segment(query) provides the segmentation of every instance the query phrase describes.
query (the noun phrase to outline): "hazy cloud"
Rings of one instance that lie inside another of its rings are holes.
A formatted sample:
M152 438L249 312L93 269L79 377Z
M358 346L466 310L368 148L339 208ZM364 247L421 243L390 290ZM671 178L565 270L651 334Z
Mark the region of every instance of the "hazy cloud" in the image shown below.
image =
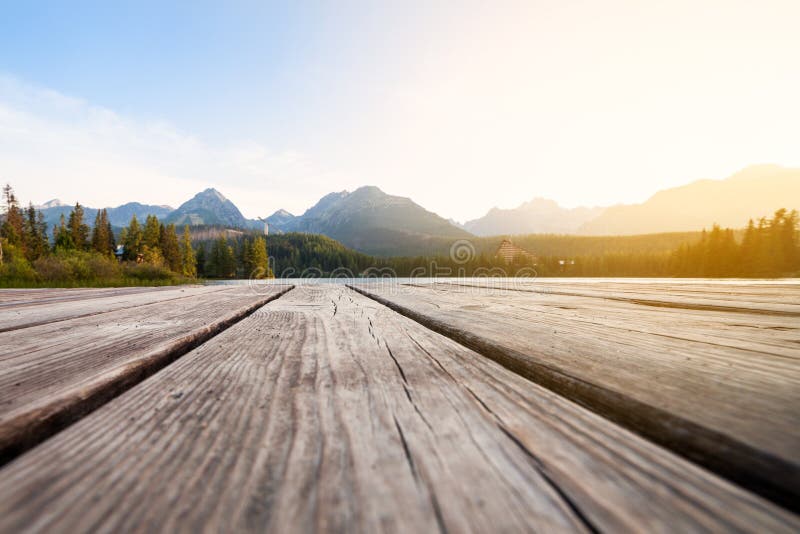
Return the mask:
M222 190L249 216L263 215L279 207L300 211L308 207L307 188L324 189L335 177L316 168L307 156L295 151L274 152L261 144L246 140L220 147L212 146L164 121L135 119L121 115L113 111L48 89L31 86L11 77L1 77L0 86L0 180L12 183L21 199L42 202L56 196L66 202L78 201L91 206L114 205L132 200L177 205L201 188L214 186Z

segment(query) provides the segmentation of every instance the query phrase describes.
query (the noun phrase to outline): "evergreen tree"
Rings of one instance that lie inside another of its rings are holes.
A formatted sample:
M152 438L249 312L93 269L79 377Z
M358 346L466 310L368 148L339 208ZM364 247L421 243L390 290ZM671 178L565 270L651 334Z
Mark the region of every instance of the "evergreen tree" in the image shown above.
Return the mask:
M273 277L269 267L266 245L265 239L259 236L255 238L254 242L250 248L250 263L248 276L253 276L257 278L269 278Z
M63 212L60 217L60 222L54 233L54 249L63 251L75 249L75 244L73 240L72 235L68 227Z
M105 255L112 255L115 248L115 242L113 232L108 217L106 209L102 209L97 213L92 231L91 242L93 250Z
M161 225L157 218L153 215L147 215L143 233L143 245L151 249L158 248L161 240Z
M46 254L49 250L49 243L47 235L47 226L44 220L43 214L35 209L31 202L26 211L25 229L26 257L29 261L33 261Z
M755 260L758 252L758 236L754 221L750 218L740 248L740 258L738 274L746 276L755 271L756 264Z
M227 240L224 236L220 236L217 240L214 241L208 259L206 269L206 274L212 277L221 278L230 278L235 276L236 270L236 259L233 248L228 244Z
M161 237L160 246L161 252L168 268L174 272L178 273L182 273L182 254L176 233L174 224L170 224L165 227L162 224L160 230Z
M24 253L25 245L24 240L25 236L24 225L24 217L12 188L10 184L6 184L3 189L4 203L4 215L2 223L0 226L0 236L4 237L9 245L23 249Z
M89 227L84 221L84 208L78 203L77 203L70 213L68 223L68 228L75 248L79 250L87 250L89 243Z
M761 217L758 222L756 229L755 251L754 264L754 270L748 275L753 276L768 276L772 269L772 257L769 248L769 242L770 224L766 217Z
M242 273L243 277L249 277L255 268L253 260L253 248L250 239L244 239L241 246L241 253L240 264L242 267Z
M183 239L181 245L181 271L184 276L193 278L197 276L197 261L192 247L190 231L188 225L185 225L183 235Z
M776 244L775 247L778 251L777 256L781 259L776 274L781 275L791 274L798 269L798 243L797 239L798 219L798 212L795 210L788 212L784 209L776 212L775 219L779 219L776 224L775 233Z
M206 245L201 241L198 245L196 252L196 259L195 263L196 267L196 275L200 277L204 277L208 276L208 272L207 267L209 259L206 250Z
M135 214L134 214L128 226L125 230L122 239L125 250L124 255L125 259L135 261L139 254L143 253L143 237L141 228Z

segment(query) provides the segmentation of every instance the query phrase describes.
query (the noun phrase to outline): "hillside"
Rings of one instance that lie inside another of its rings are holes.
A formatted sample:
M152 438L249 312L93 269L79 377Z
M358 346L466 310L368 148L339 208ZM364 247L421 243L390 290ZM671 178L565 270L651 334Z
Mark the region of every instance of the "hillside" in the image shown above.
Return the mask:
M746 226L748 219L767 215L782 207L793 209L800 208L800 170L771 165L749 167L724 180L700 180L687 185L658 192L644 203L635 205L621 205L608 208L599 216L581 226L578 233L586 235L623 235L698 230L716 223L727 227L740 228Z

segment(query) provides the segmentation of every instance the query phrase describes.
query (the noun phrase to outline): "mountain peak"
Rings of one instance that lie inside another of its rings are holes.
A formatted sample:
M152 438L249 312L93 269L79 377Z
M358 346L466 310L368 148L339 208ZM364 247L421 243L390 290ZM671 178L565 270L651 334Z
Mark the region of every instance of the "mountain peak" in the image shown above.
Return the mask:
M366 185L358 188L351 194L356 195L356 194L363 195L371 195L369 196L378 195L387 195L379 187L371 185Z
M380 255L417 254L427 247L433 249L445 242L449 248L452 239L469 237L470 233L414 203L411 199L390 195L375 186L362 186L352 192L342 191L327 194L301 216L280 217L277 212L267 220L275 231L319 233L337 240L348 246L365 253Z
M222 202L229 201L221 192L214 188L208 188L194 196L195 198L200 197L210 197L215 198Z
M232 202L214 188L207 188L180 206L168 216L166 222L178 225L188 224L193 226L200 225L220 225L229 227L244 228L251 226L251 222L246 219Z
M34 206L37 209L46 209L56 207L68 206L59 199L52 199L40 205Z

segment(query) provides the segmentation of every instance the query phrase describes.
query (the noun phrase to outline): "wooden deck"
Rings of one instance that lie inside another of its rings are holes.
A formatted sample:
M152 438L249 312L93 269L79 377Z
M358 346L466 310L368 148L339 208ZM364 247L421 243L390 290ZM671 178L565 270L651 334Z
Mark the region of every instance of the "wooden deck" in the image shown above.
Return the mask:
M720 531L797 532L800 475L800 285L586 283L555 281L500 285L452 280L426 284L337 284L145 289L0 291L0 512L0 532L148 531L401 532Z

